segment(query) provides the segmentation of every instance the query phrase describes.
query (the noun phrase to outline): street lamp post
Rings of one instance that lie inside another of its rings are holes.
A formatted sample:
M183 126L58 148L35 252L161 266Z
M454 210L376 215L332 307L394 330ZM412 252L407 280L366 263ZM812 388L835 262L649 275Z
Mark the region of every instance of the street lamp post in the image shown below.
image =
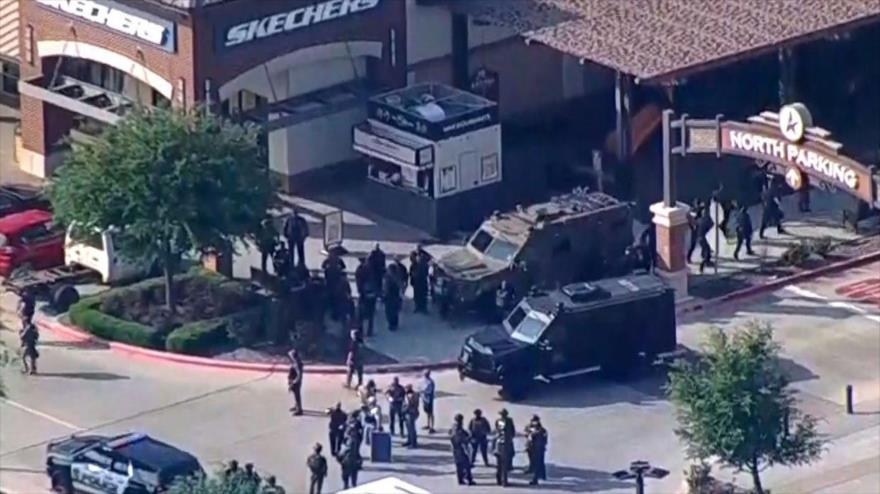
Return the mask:
M649 462L641 460L631 462L628 470L621 470L611 474L618 480L636 480L636 494L644 494L644 477L659 479L666 477L670 472L661 468L651 466Z

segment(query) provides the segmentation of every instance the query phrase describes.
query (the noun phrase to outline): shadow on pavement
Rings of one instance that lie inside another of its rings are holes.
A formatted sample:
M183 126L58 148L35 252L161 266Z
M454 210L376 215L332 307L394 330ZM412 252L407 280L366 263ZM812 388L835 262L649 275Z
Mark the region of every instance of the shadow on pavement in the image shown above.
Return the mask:
M81 341L54 341L40 342L40 347L55 347L67 349L92 350L107 350L110 348L109 344L92 340L83 340Z
M104 372L82 372L60 373L48 373L42 372L37 374L37 377L48 378L57 378L76 379L100 381L128 380L130 377L117 374Z
M547 464L548 480L541 483L544 487L572 492L599 492L613 489L634 488L634 483L620 481L614 478L609 472L561 465Z
M618 403L630 403L636 405L647 405L660 401L665 401L665 394L663 387L666 382L665 372L661 369L652 369L649 374L627 380L612 380L598 372L562 379L549 383L536 382L531 389L527 398L518 404L544 408L579 408L594 407ZM499 397L495 401L504 401Z

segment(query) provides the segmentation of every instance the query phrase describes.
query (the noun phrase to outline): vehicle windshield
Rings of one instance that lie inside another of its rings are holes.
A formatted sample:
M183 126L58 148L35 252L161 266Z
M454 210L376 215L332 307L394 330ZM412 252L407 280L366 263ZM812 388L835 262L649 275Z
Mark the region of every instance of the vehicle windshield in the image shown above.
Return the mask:
M545 328L552 322L552 318L545 314L533 310L525 304L519 304L513 311L504 322L505 329L511 337L520 341L531 344L537 342Z
M506 263L512 262L520 247L513 243L504 239L492 236L488 231L480 228L474 235L469 243L470 246L481 253L496 260Z

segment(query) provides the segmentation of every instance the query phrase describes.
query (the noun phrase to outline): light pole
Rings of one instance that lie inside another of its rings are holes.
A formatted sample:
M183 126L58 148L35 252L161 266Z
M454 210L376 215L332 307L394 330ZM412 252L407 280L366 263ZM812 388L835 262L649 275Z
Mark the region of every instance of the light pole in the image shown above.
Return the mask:
M628 470L621 470L611 474L618 480L636 480L636 494L644 494L644 477L659 479L666 477L670 472L661 468L651 466L649 462L641 460L631 462Z

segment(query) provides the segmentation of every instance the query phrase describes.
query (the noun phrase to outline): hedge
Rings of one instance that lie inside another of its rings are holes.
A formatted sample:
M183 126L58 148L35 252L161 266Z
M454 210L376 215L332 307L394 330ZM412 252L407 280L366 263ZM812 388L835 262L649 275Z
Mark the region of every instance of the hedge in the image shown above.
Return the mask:
M77 326L94 335L107 340L122 342L146 348L159 349L163 348L165 338L163 333L151 327L137 323L120 319L101 312L98 308L102 302L102 298L98 296L84 299L70 307L69 312L70 320Z
M244 324L254 327L262 323L263 309L259 307L226 316L208 320L198 321L181 326L172 331L165 340L165 349L171 352L195 355L205 355L212 349L230 342L234 339L230 333L231 326L235 324Z

